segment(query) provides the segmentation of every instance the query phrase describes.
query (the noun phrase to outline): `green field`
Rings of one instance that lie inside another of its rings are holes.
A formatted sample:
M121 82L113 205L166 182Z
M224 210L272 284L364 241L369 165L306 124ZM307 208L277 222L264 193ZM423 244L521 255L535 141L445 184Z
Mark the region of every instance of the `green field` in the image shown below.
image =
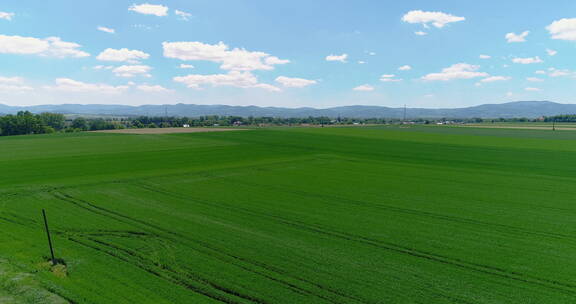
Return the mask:
M367 127L363 128L284 128L215 133L152 135L94 134L86 133L6 137L0 139L0 303L443 303L576 303L576 173L576 132L565 131L430 127ZM41 214L43 208L48 212L57 257L65 260L66 268L52 270L47 262L49 254Z

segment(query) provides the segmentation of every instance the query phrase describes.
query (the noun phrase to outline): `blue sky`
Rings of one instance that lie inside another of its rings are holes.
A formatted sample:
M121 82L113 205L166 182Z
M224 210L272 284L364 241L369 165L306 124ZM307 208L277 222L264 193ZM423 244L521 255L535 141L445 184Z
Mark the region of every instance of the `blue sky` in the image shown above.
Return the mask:
M140 1L3 0L0 4L0 103L13 105L77 103L126 104L131 105L177 103L247 105L295 107L303 106L320 107L361 104L368 105L424 107L457 107L517 100L549 100L575 104L576 70L576 2L572 0L557 0L553 2L511 0L507 1L368 1L321 0L309 1L220 0Z

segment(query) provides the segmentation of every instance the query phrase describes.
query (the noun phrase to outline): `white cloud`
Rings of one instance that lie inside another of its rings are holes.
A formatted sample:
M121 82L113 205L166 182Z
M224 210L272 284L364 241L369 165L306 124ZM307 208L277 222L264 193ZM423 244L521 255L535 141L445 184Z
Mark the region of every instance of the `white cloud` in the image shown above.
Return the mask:
M136 63L140 60L144 59L148 59L150 55L144 52L137 50L130 50L126 48L116 49L108 48L99 54L96 58L101 61L127 62L132 63Z
M361 64L365 64L368 62L364 61L359 61L356 63Z
M136 87L138 90L151 93L163 93L172 92L172 90L167 89L159 85L140 85Z
M34 88L24 85L24 79L20 77L4 77L0 76L0 92L7 92L16 93L28 91L32 91L33 89Z
M99 26L98 25L97 30L108 33L113 34L115 33L115 29L110 28L102 26Z
M500 81L506 81L511 79L511 77L503 76L492 76L485 78L481 80L479 80L483 83L495 82Z
M403 80L401 79L395 79L396 75L392 74L385 74L381 76L380 81L383 82L399 82Z
M525 79L530 82L542 82L545 80L537 77L529 77Z
M192 75L174 77L173 81L185 84L187 87L195 89L202 89L203 86L210 86L214 87L229 86L241 88L260 88L272 91L280 91L280 89L274 86L267 84L259 83L257 78L251 72L245 71L244 72L238 71L231 71L226 74L216 74L208 75L190 74Z
M116 68L113 66L98 65L93 67L94 70L110 70Z
M542 90L540 88L529 87L525 88L526 91L537 92Z
M534 74L547 74L547 72L543 70L539 70L534 72L536 73Z
M558 69L552 67L548 69L548 76L553 77L559 77L576 76L576 73L572 71L566 69L562 70Z
M413 68L409 65L404 65L400 67L399 66L398 70L403 71L408 71L412 69Z
M368 55L373 56L377 55L376 54L375 52L368 52Z
M490 59L493 58L489 55L480 55L479 58L482 59Z
M55 80L56 86L47 86L43 88L47 89L66 92L81 93L91 92L109 94L118 94L123 92L128 89L128 86L114 86L106 84L100 84L86 83L67 78L59 78Z
M558 52L554 50L550 49L547 49L546 51L549 56L555 56Z
M142 14L148 15L152 15L161 17L163 16L167 16L168 12L168 7L161 5L156 5L145 3L147 4L143 4L137 5L135 4L129 7L129 10L132 11Z
M420 36L424 36L428 35L428 33L423 31L418 31L414 32L415 35Z
M194 69L195 67L193 65L187 64L180 64L179 67L181 69Z
M48 49L43 53L47 56L52 57L57 57L61 58L68 57L81 58L90 56L90 54L83 51L77 50L82 46L75 43L62 41L59 37L50 37L45 39L50 45Z
M285 64L291 62L288 60L283 60L263 52L252 52L238 48L230 49L227 45L222 42L214 45L206 44L199 42L163 42L164 56L168 58L173 58L183 60L196 60L216 62L221 64L220 68L224 70L239 71L268 70L274 70L274 65Z
M176 13L177 17L178 15L180 20L189 21L189 20L192 15L192 14L183 11L177 10L175 10L175 15Z
M0 35L0 53L11 54L30 54L51 57L56 57L60 58L69 57L81 58L90 56L91 55L78 49L82 46L75 43L62 41L60 37L50 37L42 39L31 37L12 36Z
M552 39L564 40L575 41L576 39L576 18L567 19L569 18L565 18L553 22L553 23L546 27L546 28L552 36Z
M376 89L372 86L367 84L363 85L361 85L352 89L355 91L373 91Z
M336 61L340 62L345 63L347 62L348 56L347 54L344 54L340 55L330 55L325 58L326 61Z
M151 67L146 65L123 65L114 69L113 72L116 76L120 77L124 77L128 78L137 76L150 77L152 76L149 73L151 69Z
M459 63L443 69L441 73L432 73L422 77L423 80L430 81L447 81L457 79L469 79L481 77L487 77L490 75L488 73L478 72L480 66L463 63Z
M19 77L4 77L0 76L0 84L22 84L23 82L23 78Z
M445 13L441 12L430 12L418 10L414 10L409 12L403 16L402 21L413 24L421 24L427 26L429 23L438 28L443 28L447 24L467 20L463 17L460 17Z
M543 63L543 61L540 57L536 56L537 57L519 58L514 58L511 60L515 63L522 64L528 64Z
M290 63L290 60L279 59L278 57L274 56L268 56L270 57L266 57L265 60L264 60L267 65L281 65Z
M520 34L516 34L511 32L506 34L505 37L506 38L508 43L515 43L524 42L526 41L526 37L529 35L530 31L524 31L524 32Z
M283 86L289 88L300 88L316 84L318 82L315 80L311 80L300 78L291 78L283 76L279 76L274 80L279 83Z
M508 97L512 97L514 94L511 92L507 92L506 95Z
M0 10L0 19L2 19L6 20L11 21L12 19L15 15L14 13L2 12Z

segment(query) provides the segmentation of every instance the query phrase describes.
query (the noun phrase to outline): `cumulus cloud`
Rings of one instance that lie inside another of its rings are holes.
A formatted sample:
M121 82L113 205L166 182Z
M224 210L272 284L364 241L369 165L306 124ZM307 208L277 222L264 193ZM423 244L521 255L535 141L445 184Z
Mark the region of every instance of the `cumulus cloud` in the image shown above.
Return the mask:
M175 10L175 14L180 17L179 18L179 19L185 21L189 21L189 20L192 15L189 13L183 11L177 10Z
M129 88L128 86L114 86L106 84L102 84L86 83L67 78L59 78L55 80L55 86L49 86L43 87L46 89L58 91L77 93L86 93L91 92L109 94L118 94L123 92Z
M293 78L282 76L275 78L275 81L279 83L283 86L289 88L300 88L316 84L318 82L315 80L311 80L300 78Z
M545 80L537 77L529 77L525 79L530 82L542 82Z
M151 77L152 76L148 73L151 69L151 67L146 65L123 65L113 69L113 72L116 76L129 78L137 76L147 77Z
M4 77L0 76L0 92L8 92L15 93L29 91L33 90L33 88L28 86L24 85L24 79L20 77Z
M421 24L428 27L429 23L437 28L442 28L446 25L450 23L458 22L466 20L465 18L441 12L433 12L418 10L414 10L409 12L402 17L402 21L413 24Z
M330 55L325 58L326 61L335 61L339 62L346 63L348 58L348 54L343 54L341 55Z
M400 67L399 66L398 70L403 71L408 71L412 69L413 68L409 65L404 65Z
M424 36L428 35L428 33L423 31L418 31L414 32L415 35L420 36Z
M515 63L522 64L528 64L543 63L543 61L540 57L536 56L537 57L518 58L514 58L511 60Z
M152 15L160 17L169 15L168 14L168 7L161 5L155 5L146 3L144 4L137 5L135 4L129 7L129 10L132 11L142 14L148 15Z
M574 41L576 40L576 18L565 18L553 22L553 23L546 27L553 39L563 40Z
M479 81L481 82L484 83L486 83L501 81L506 81L511 79L511 77L501 76L492 76L485 78Z
M483 55L483 54L478 57L481 59L490 59L493 58L489 55Z
M97 30L108 33L113 34L115 33L115 29L110 28L102 26L99 26L98 25Z
M363 85L361 85L352 89L355 91L373 91L376 89L372 86L367 84Z
M180 64L179 67L181 69L194 69L195 67L193 65L187 64Z
M226 74L214 74L210 75L190 74L192 75L174 77L173 81L185 84L187 87L195 89L201 89L205 86L219 87L224 86L229 86L241 88L260 88L272 91L280 91L280 89L269 84L259 83L258 79L251 72L245 71L231 71Z
M537 92L542 90L540 88L529 87L525 88L526 91Z
M392 74L385 74L380 77L380 81L385 82L399 82L403 80L401 79L395 79L396 75Z
M12 20L12 18L16 15L13 13L4 12L0 11L0 19L2 19L10 21Z
M14 36L0 35L0 53L9 54L18 54L37 55L42 56L63 58L68 57L78 58L91 56L89 54L78 49L82 46L76 43L62 41L60 37L50 37L42 39L31 37Z
M150 55L144 52L137 50L130 50L126 48L116 49L108 48L99 54L96 58L101 61L126 62L133 63L137 63L139 60L148 59Z
M159 85L140 85L136 87L136 88L141 91L151 93L165 93L172 92L172 90L170 90Z
M221 64L220 68L224 70L239 71L268 70L273 70L275 65L286 64L290 62L289 60L283 60L263 52L253 52L238 48L230 49L227 45L222 42L214 45L206 44L199 42L163 42L164 57L189 61L190 60L209 61Z
M508 43L515 43L524 42L526 41L526 37L529 35L530 31L524 31L524 32L520 34L516 34L511 32L506 34L505 37L506 38Z
M483 77L488 77L490 74L483 72L479 72L480 66L463 63L459 63L443 69L440 73L432 73L422 77L423 80L428 81L448 81L458 79L469 79Z
M549 56L555 56L558 52L554 50L550 49L547 49L546 51Z

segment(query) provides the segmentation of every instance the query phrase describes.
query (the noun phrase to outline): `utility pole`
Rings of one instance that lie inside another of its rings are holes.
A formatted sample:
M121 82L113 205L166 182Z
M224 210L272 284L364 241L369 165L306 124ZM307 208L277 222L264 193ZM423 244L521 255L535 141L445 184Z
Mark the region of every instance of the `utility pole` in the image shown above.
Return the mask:
M44 220L45 228L47 235L49 245L51 256L52 264L55 265L57 264L54 253L52 243L50 234L47 220L46 213L44 209L42 209L43 218Z
M404 124L406 121L406 110L407 112L406 103L404 106L403 122Z

